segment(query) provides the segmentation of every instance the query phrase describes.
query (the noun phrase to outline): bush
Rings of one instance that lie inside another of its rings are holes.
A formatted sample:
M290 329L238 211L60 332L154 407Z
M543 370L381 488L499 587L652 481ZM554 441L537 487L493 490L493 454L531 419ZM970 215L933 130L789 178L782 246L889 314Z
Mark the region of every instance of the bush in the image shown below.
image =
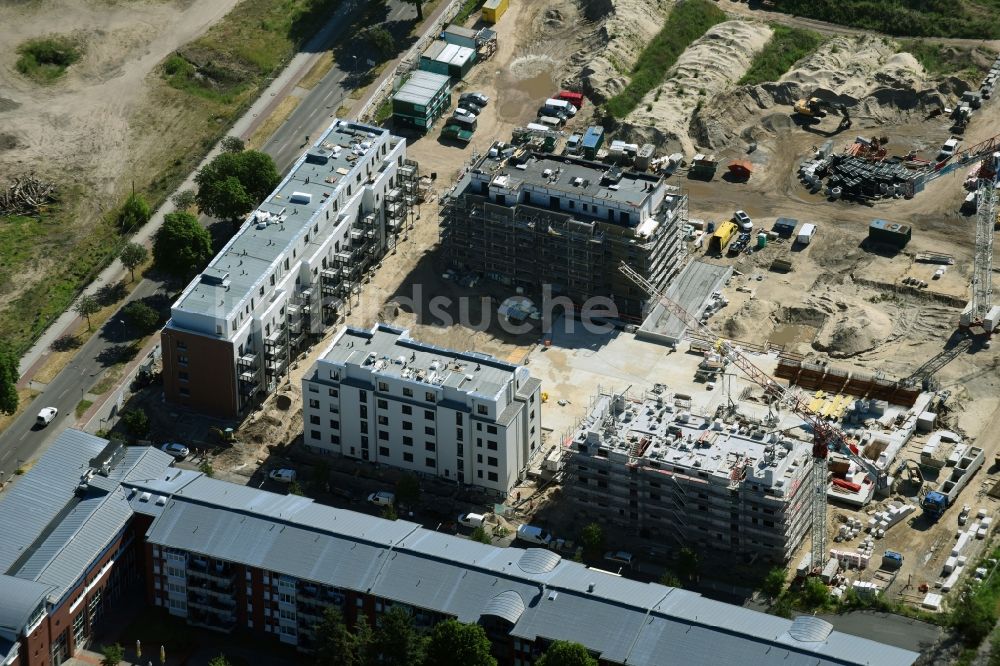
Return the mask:
M127 432L134 437L142 437L149 433L150 425L149 417L143 409L133 409L124 412L121 417L121 421Z
M78 61L82 57L82 52L76 41L64 36L54 36L45 38L29 40L17 48L19 56L16 65L17 70L22 74L37 81L44 83L52 82L62 76L68 67Z
M820 34L807 30L776 25L773 29L772 37L762 50L755 55L748 70L738 82L739 85L751 85L771 81L776 81L784 74L799 60L816 49L824 41Z
M607 111L616 118L623 118L637 106L646 93L660 85L665 75L688 45L700 37L711 27L726 20L726 14L708 0L681 0L674 7L661 30L646 47L641 54L633 70L630 82L621 92L609 99L606 105Z
M1000 22L995 19L997 0L777 0L774 10L794 15L900 36L948 37L978 39L1000 39Z
M152 212L149 205L141 194L135 193L131 193L118 212L116 221L119 228L123 233L128 234L138 229L148 221Z
M942 76L956 74L961 76L967 75L971 78L978 78L986 69L979 66L973 55L973 49L950 46L944 46L927 42L921 39L914 40L902 40L899 45L901 50L912 54L929 74L933 76ZM988 54L991 60L994 54Z

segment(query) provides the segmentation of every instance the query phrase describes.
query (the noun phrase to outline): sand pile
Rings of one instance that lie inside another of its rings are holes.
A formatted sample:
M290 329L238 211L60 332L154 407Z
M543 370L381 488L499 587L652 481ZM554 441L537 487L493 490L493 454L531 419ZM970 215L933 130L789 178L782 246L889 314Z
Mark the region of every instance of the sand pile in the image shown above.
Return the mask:
M777 82L738 88L721 94L696 112L691 124L691 131L697 145L720 149L746 130L748 140L758 126L762 110L788 116L795 100L817 93L828 100L849 105L852 117L862 125L898 120L910 114L925 114L968 89L968 84L954 77L933 82L910 53L897 53L893 42L872 36L840 36L827 41L815 52L802 59Z
M579 68L580 74L572 77L574 81L582 81L584 93L596 102L601 103L624 88L628 81L627 75L631 70L643 49L661 29L673 3L665 0L584 0L582 4L586 19L594 22L594 29L584 40L583 48L571 59L575 67Z
M670 152L679 149L688 154L694 152L694 145L689 136L690 121L697 108L708 104L721 92L728 89L747 71L754 56L766 45L773 32L766 24L741 20L731 20L714 26L685 50L660 87L651 91L625 120L622 135L637 143L649 141Z
M827 318L812 346L817 350L828 353L833 358L843 358L853 356L873 349L889 337L893 330L892 321L888 314L868 304L840 304L838 311Z

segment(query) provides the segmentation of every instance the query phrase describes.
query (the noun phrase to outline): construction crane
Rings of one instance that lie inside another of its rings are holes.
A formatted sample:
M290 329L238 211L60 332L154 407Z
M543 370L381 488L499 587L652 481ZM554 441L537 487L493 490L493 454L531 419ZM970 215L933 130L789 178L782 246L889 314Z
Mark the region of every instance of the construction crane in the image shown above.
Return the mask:
M772 396L809 424L813 431L812 464L809 474L808 502L811 521L811 567L823 566L826 555L827 502L827 458L830 451L838 452L865 469L878 491L888 487L888 477L885 472L858 454L849 444L847 435L834 424L812 413L805 401L796 394L782 386L765 372L755 365L741 349L731 341L720 338L716 344L716 351L739 368L746 377L764 390L766 396ZM620 272L682 321L689 328L713 335L701 322L623 261L619 267Z
M964 330L977 326L982 326L988 336L984 346L989 346L989 339L995 323L995 316L989 316L993 308L992 297L992 274L993 244L997 199L996 190L998 166L1000 159L1000 152L994 152L984 157L977 176L977 207L976 240L971 300L962 314L959 325Z

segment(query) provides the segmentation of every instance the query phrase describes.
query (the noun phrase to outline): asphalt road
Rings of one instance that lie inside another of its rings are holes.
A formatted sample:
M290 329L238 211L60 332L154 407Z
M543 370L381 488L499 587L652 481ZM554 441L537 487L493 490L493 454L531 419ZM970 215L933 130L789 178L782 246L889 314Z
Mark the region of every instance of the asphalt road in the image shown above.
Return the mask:
M79 349L75 357L13 423L0 434L0 482L9 478L20 465L38 455L64 430L75 423L75 407L100 379L102 372L111 362L107 357L129 336L117 312L101 330ZM274 159L279 172L286 171L302 151L306 134L315 134L327 125L349 91L345 86L352 82L348 74L335 66L311 91L296 90L302 94L302 100L294 112L262 149ZM406 20L415 16L415 7L400 0L389 0L386 6L388 21ZM151 296L165 286L158 281L146 278L141 281L126 302ZM36 416L43 407L56 407L59 411L57 418L45 428L35 427ZM327 46L342 38L350 23L345 21L331 31L327 39ZM215 221L202 216L202 223L206 225ZM359 59L359 68L368 66Z
M75 421L75 408L99 379L104 369L113 363L116 349L120 346L139 338L116 313L78 351L73 360L46 386L44 390L10 426L0 434L0 480L8 479L22 463L32 458ZM155 280L143 279L130 296L127 302L152 296L162 289L163 285ZM43 407L56 407L59 411L55 420L43 429L35 426L36 417Z

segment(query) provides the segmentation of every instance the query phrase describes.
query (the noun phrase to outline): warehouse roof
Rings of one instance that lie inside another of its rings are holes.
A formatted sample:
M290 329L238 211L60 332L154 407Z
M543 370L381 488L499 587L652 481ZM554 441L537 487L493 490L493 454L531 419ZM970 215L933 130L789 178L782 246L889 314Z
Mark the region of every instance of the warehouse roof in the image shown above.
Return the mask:
M393 95L394 100L421 106L429 106L436 96L450 85L450 76L422 70L416 70L410 77Z

